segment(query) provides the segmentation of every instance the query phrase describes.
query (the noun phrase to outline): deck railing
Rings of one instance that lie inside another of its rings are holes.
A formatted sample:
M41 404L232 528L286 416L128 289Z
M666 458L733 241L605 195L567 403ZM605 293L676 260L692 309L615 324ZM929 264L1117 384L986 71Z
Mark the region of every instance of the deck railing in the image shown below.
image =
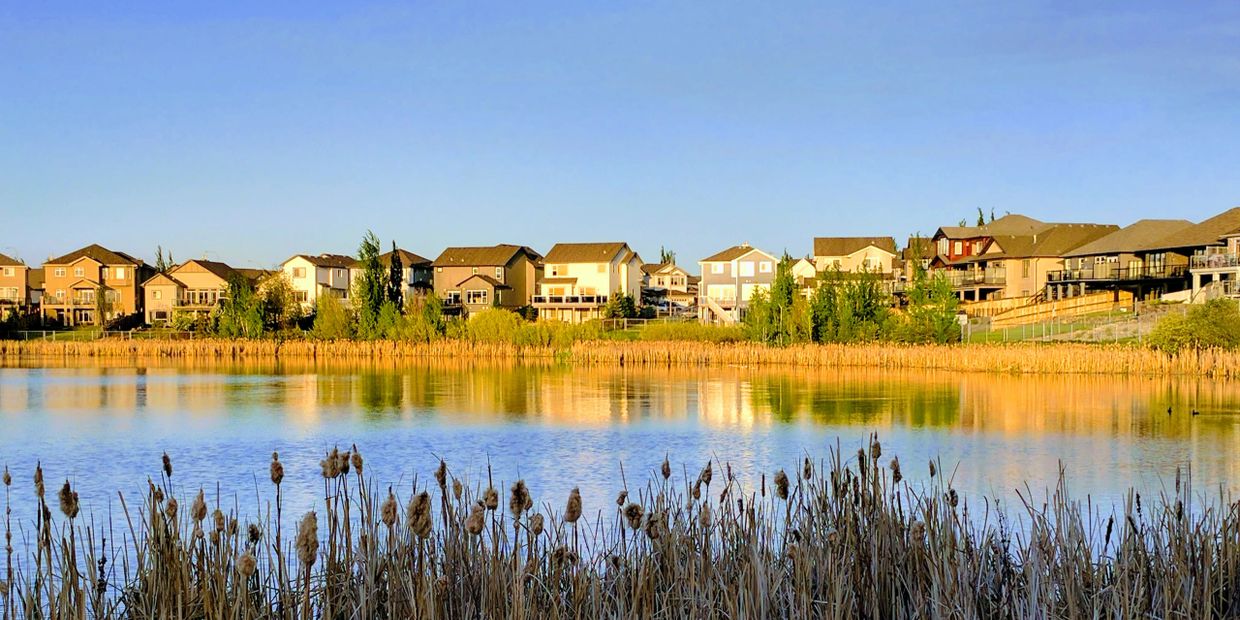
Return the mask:
M1182 265L1153 267L1149 266L1135 267L1108 267L1104 265L1096 265L1078 269L1070 269L1047 272L1047 279L1049 283L1075 282L1084 281L1133 281L1149 279L1171 279L1187 277L1187 267Z
M1234 254L1213 254L1207 255L1193 256L1191 260L1191 269L1210 269L1240 267L1240 255Z
M532 302L534 306L598 306L605 305L608 301L608 295L533 295Z

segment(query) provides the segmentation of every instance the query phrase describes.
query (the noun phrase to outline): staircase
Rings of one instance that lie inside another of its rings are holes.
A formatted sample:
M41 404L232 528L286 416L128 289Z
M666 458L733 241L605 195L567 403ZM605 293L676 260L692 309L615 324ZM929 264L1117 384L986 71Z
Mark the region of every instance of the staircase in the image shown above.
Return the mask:
M705 322L718 322L727 325L732 325L736 323L736 317L733 311L726 310L713 299L709 297L703 296L702 300L706 309L710 314L702 317Z

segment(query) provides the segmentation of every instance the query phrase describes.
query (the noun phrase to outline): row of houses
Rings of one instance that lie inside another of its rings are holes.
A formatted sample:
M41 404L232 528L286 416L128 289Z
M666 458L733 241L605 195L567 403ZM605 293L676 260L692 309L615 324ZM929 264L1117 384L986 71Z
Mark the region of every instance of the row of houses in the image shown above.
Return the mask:
M802 287L809 290L825 271L873 276L899 297L917 268L945 276L963 303L1008 299L1032 302L1068 298L1102 291L1131 292L1136 299L1168 298L1187 302L1240 292L1240 211L1238 207L1198 223L1177 219L1140 220L1124 228L1111 224L1045 222L1014 213L983 223L941 227L928 237L913 236L899 249L893 237L815 237L810 252L792 261L791 272ZM534 308L542 318L571 322L598 318L615 295L695 313L705 321L730 323L742 318L755 292L772 286L782 255L745 244L731 246L698 261L698 276L674 263L647 263L625 242L555 244L544 256L524 244L446 248L434 261L397 247L379 258L386 270L395 256L402 266L402 287L407 298L435 294L448 312L468 315L486 308ZM160 324L179 312L208 313L226 296L230 280L242 278L260 286L271 277L285 277L303 311L310 313L324 294L347 301L363 266L353 257L327 253L294 255L272 270L240 269L218 261L189 260L160 272L132 255L93 244L47 261L38 268L0 254L0 315L25 310L65 325L99 324L123 317L138 317L148 324Z

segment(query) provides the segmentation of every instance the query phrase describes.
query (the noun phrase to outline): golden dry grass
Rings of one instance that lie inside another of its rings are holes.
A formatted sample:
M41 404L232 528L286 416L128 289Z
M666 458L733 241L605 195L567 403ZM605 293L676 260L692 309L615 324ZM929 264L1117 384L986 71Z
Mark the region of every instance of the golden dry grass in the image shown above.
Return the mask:
M217 340L208 339L188 341L156 340L109 340L85 342L0 341L0 359L113 359L117 358L195 360L307 360L338 363L349 359L394 362L439 359L507 360L622 365L695 365L790 366L814 368L847 367L978 372L1100 374L1152 376L1172 375L1240 378L1240 353L1214 350L1172 355L1146 348L1127 345L1040 343L945 345L851 344L803 345L776 347L750 343L715 343L647 341L604 341L580 342L566 348L445 340L430 343L333 341Z

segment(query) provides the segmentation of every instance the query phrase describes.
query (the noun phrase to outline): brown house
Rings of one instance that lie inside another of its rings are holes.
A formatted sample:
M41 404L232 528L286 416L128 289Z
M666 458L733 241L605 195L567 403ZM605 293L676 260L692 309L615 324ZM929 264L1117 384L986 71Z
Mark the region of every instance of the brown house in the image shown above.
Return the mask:
M95 243L65 255L44 262L44 291L42 309L44 316L70 326L87 324L100 325L110 320L139 313L142 309L141 283L155 272L142 261L127 254L113 251Z
M445 310L466 314L493 307L516 309L530 304L541 275L541 255L526 246L502 244L488 247L452 247L445 249L432 264L435 293L444 301Z
M31 300L29 292L28 267L22 262L13 258L0 254L0 320L13 313L22 311L30 306Z
M262 272L257 270L237 270L221 262L202 260L191 260L151 277L143 283L145 322L152 325L169 321L175 313L187 313L195 316L209 314L227 294L230 282L234 277L255 281Z

